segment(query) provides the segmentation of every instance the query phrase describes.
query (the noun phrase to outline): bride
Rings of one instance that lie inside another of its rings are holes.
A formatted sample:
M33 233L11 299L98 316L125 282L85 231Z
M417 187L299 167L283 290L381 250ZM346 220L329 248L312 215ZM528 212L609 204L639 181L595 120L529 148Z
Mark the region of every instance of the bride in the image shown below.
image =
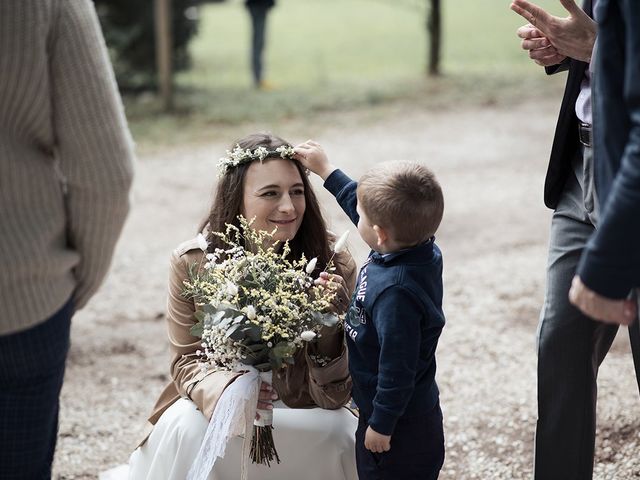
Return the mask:
M351 383L341 327L322 327L320 339L303 347L296 353L295 364L285 369L273 372L273 388L264 382L260 387L258 409L274 409L273 434L281 462L270 466L250 464L249 479L357 480L353 440L358 421L345 406L350 400ZM167 317L171 357L170 369L172 381L162 392L149 419L150 433L132 454L129 463L128 478L132 480L184 480L200 449L210 418L223 391L242 374L231 371L201 371L194 353L201 347L199 338L191 336L190 329L196 321L194 301L181 295L190 269L203 259L198 242L195 238L179 246L172 254ZM291 158L283 158L278 147L289 146L284 140L269 134L252 134L236 142L243 150L269 152L266 158L250 156L238 162L230 156L221 160L222 173L208 219L201 228L209 243L209 252L214 250L220 240L209 232L224 231L227 223L238 224L238 214L253 220L252 228L269 231L277 227L274 239L281 241L289 240L292 259L318 257L316 272L322 272L331 255L330 239L316 198L302 166ZM340 313L344 313L355 284L355 264L347 252L335 256L336 273L330 277L324 272L316 282L325 286L329 281L339 284L333 307ZM208 480L237 480L240 476L242 438L236 436L228 444L224 458L217 460Z

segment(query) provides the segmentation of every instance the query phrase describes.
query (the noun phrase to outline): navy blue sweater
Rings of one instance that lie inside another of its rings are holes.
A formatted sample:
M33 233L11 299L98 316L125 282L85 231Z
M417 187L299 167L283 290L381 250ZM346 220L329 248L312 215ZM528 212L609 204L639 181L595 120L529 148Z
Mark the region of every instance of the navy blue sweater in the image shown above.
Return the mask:
M418 246L384 255L372 251L360 271L357 286L345 320L350 370L353 381L353 398L370 426L379 433L391 435L399 418L409 418L426 414L434 408L438 401L439 393L435 380L436 366L435 353L438 339L445 322L442 306L442 257L440 251L432 239ZM339 170L335 170L326 180L324 185L336 198L342 208L357 226L359 218L356 209L357 200L356 193L357 184Z

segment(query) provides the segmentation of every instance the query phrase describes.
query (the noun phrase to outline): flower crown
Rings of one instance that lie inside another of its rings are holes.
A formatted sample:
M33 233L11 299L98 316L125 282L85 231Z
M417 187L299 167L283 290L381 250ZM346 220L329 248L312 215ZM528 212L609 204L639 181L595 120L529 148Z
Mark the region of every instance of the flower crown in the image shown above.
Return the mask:
M246 149L242 149L237 143L236 146L232 151L227 150L225 157L220 158L217 165L220 170L219 175L221 177L230 169L242 164L250 162L254 160L260 160L261 163L265 158L278 156L282 158L293 158L294 152L293 146L285 145L279 146L274 150L270 150L261 145L254 150Z

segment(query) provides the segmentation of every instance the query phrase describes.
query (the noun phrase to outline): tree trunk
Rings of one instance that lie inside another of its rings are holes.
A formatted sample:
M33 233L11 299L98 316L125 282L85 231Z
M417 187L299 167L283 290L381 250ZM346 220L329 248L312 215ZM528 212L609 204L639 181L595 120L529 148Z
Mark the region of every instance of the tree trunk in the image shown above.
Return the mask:
M430 6L428 10L427 22L427 30L429 42L428 74L431 76L438 76L440 72L441 32L441 17L440 0L429 0Z
M173 78L172 63L172 45L171 0L155 0L154 9L155 19L156 63L158 75L159 92L162 99L164 109L167 111L171 110L173 105L173 86L172 82Z

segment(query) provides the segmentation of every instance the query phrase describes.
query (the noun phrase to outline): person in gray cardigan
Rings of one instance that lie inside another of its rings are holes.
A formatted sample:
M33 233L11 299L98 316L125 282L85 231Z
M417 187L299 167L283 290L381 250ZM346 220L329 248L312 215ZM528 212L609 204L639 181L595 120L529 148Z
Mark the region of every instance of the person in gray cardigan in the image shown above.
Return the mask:
M90 0L3 0L0 4L0 422L0 479L49 479L57 432L58 401L69 343L70 320L74 312L84 307L104 278L129 208L128 196L132 180L133 146L95 10Z

